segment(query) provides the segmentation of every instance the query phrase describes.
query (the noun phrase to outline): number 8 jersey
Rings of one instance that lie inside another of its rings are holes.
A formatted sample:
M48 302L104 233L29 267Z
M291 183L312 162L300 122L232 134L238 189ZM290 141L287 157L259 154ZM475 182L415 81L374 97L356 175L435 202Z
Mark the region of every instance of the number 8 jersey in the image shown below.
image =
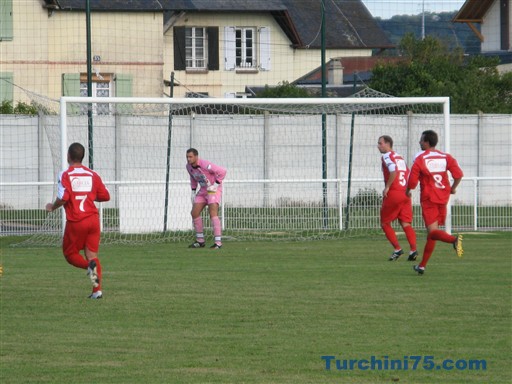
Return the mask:
M451 193L451 187L448 171L454 179L463 178L463 172L455 159L449 154L436 150L427 150L418 153L415 157L414 162L412 166L408 183L408 189L414 189L420 182L421 194L420 200L423 201L429 200L434 203L441 204L447 204Z
M96 172L82 165L77 167L71 166L60 174L58 186L57 197L67 203L64 206L67 220L75 222L80 221L94 214L99 214L94 201L109 201L110 195L101 178Z

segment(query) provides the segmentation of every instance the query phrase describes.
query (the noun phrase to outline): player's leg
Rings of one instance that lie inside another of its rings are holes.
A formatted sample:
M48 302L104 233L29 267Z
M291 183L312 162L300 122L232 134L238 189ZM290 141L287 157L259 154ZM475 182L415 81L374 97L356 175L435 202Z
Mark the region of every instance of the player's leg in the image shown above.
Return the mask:
M438 207L436 204L432 204L428 201L422 203L422 214L427 230L427 239L420 264L416 266L414 266L414 270L420 274L423 274L427 264L435 248L436 240L432 239L430 233L438 229L438 218L439 216Z
M88 262L80 252L85 246L85 235L82 224L81 222L67 222L65 228L62 245L63 252L64 256L68 263L78 268L84 269L88 269Z
M216 193L211 193L207 195L208 205L209 212L212 224L214 237L214 244L209 248L214 249L220 249L222 246L222 229L220 220L218 215L219 213L219 208L222 192L220 186Z
M412 203L410 198L406 197L402 204L400 212L398 216L399 222L405 234L410 247L408 261L415 261L418 255L417 248L417 240L416 233L412 225L413 218Z
M220 249L222 246L222 229L220 219L218 215L219 207L219 203L209 204L209 211L212 224L213 228L214 240L214 244L209 248L216 249Z
M196 234L196 238L195 242L190 245L189 248L201 248L205 246L204 231L204 227L202 218L201 213L207 204L207 201L204 195L200 193L196 197L196 199L192 209L191 213L193 224L194 229Z
M463 253L462 242L462 235L456 235L458 236L451 235L445 231L438 229L431 231L430 237L435 240L441 241L447 243L452 244L456 252L457 256L462 257ZM439 213L438 221L439 225L444 225L447 213L447 209L446 205L439 205L438 209Z
M409 251L408 261L415 261L418 255L417 248L417 238L415 230L409 222L400 221L400 224L403 229L410 247L410 253Z
M89 229L88 235L86 239L85 253L88 263L88 275L93 286L92 293L89 297L94 299L98 299L102 297L102 267L98 255L101 234L100 229L99 218L96 216L92 216L88 219Z
M394 250L392 254L388 260L393 261L397 260L403 253L398 240L396 233L392 227L391 222L397 218L398 214L398 207L393 201L392 197L389 194L383 201L380 212L380 219L381 227L383 231L388 242L393 246Z

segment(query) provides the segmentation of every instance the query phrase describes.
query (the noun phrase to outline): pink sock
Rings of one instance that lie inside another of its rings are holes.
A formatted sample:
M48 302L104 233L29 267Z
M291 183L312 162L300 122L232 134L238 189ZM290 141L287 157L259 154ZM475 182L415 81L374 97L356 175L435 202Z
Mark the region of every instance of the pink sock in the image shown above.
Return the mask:
M220 220L218 216L216 216L211 218L212 223L213 227L214 240L216 244L221 245L222 243L221 239L222 237L222 231L221 224Z
M196 233L196 240L201 243L204 242L204 233L203 222L201 217L196 217L198 218L193 219L193 222Z

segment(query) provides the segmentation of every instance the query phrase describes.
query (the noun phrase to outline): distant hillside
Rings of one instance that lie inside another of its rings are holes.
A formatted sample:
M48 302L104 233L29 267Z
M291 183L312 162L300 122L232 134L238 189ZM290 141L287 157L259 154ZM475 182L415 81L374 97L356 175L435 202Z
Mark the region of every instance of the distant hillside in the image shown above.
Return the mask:
M470 54L476 54L480 52L480 41L467 25L462 23L454 23L451 21L456 13L454 12L433 13L425 12L425 35L435 36L442 40L450 47L463 47L465 53ZM389 19L375 18L390 39L394 44L398 44L401 39L406 33L411 32L415 34L418 38L422 35L422 14L417 15L396 15ZM475 27L479 28L478 23Z

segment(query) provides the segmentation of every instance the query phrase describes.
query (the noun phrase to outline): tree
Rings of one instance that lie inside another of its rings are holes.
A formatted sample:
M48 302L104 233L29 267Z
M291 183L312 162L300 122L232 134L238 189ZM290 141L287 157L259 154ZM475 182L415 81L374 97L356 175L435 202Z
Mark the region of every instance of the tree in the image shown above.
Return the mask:
M0 114L6 114L29 115L37 115L37 107L33 105L29 105L23 102L18 102L15 107L10 100L4 100L0 105Z
M256 97L267 98L298 98L311 97L311 96L306 89L298 87L286 81L282 81L284 82L278 84L278 86L270 88L267 84L262 91L257 93Z
M476 113L480 111L487 113L512 113L512 74L500 75L497 69L500 60L495 57L474 56L468 59L464 56L461 49L450 50L434 37L428 36L423 40L418 39L411 34L407 34L400 42L399 49L404 60L398 63L380 63L374 68L370 87L374 89L391 95L403 97L432 96L449 96L451 100L451 112L456 113Z

